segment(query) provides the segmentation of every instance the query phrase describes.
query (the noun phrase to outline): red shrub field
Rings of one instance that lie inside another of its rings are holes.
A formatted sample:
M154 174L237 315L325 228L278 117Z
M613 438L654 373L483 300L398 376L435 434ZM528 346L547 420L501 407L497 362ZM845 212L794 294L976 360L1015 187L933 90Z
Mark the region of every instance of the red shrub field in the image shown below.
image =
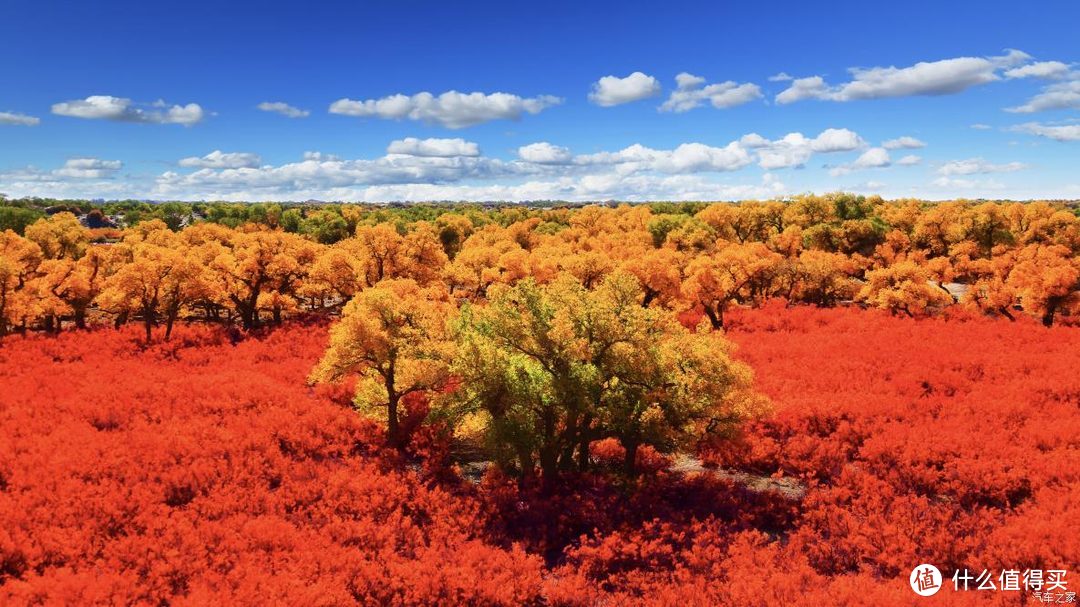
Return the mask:
M180 326L170 341L143 345L143 333L135 326L4 338L0 353L0 604L340 604L662 605L1025 604L1033 599L1024 591L946 590L926 599L911 593L907 576L917 563L934 563L948 578L954 570L1066 569L1072 577L1080 564L1080 438L1080 328L957 315L917 320L850 308L770 306L729 312L728 332L774 412L744 427L739 439L703 447L701 458L720 467L686 471L648 450L640 454L644 471L634 491L602 474L584 472L545 496L489 471L478 483L465 478L434 435L418 438L420 454L403 455L385 445L382 429L350 408L352 389L341 386L309 387L306 379L328 344L325 325L297 323L242 337L215 327ZM620 461L619 446L603 442L593 449L599 463Z

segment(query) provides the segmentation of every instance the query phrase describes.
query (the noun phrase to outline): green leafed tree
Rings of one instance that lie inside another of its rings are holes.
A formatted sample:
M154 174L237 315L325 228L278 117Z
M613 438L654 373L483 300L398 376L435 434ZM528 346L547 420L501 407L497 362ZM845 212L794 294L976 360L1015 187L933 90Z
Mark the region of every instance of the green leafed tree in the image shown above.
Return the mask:
M610 275L593 291L566 274L543 286L529 278L513 286L495 286L487 306L465 306L455 327L456 356L452 372L460 378L460 387L448 397L459 411L485 420L484 438L502 466L517 471L526 482L538 466L545 489L551 489L561 471L588 466L590 442L614 436L626 450L625 474L634 477L637 448L648 444L666 453L686 449L710 433L722 432L761 410L763 402L752 393L750 368L731 359L729 343L717 332L684 329L670 310L641 307L643 292L635 276L618 271Z

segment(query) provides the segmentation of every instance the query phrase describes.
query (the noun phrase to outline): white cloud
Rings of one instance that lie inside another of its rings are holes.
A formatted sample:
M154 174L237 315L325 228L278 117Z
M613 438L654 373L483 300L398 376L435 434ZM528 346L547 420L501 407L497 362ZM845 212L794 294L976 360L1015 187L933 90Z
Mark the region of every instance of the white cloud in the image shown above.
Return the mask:
M887 149L880 147L875 147L866 150L852 163L841 165L834 167L830 170L830 175L835 177L847 174L853 171L871 168L883 168L891 165L891 159Z
M856 159L854 166L858 168L874 168L887 167L892 163L888 151L884 148L878 147L868 149Z
M1016 66L1030 57L1019 51L1008 51L1006 55L993 57L962 57L929 62L920 62L908 67L899 68L895 67L849 68L853 80L832 87L820 76L795 79L787 89L776 96L776 102L782 104L792 103L804 99L815 99L839 101L925 95L941 95L957 93L972 87L1000 79L998 71Z
M676 75L677 89L671 93L668 100L659 107L660 111L686 112L708 102L717 109L724 109L744 104L762 97L759 85L749 83L740 84L733 81L728 81L721 83L705 85L706 79L685 72Z
M55 170L50 173L53 177L81 179L95 179L110 178L123 167L122 162L117 160L106 160L90 157L76 157L67 160L63 167Z
M854 132L847 129L828 128L821 133L811 142L811 149L815 152L825 153L851 151L859 148L865 145L865 142Z
M978 180L944 177L939 177L932 182L932 185L948 190L963 190L974 191L980 193L990 190L1000 190L1006 188L1005 184L995 180Z
M1006 111L1016 113L1031 113L1050 110L1067 109L1080 109L1080 78L1071 81L1056 83L1045 87L1041 92L1030 99L1024 104L1016 107L1006 108Z
M1080 141L1080 124L1050 125L1034 122L1029 122L1012 127L1008 130L1019 132L1027 133L1064 142Z
M82 100L75 100L53 104L51 109L53 114L86 119L100 119L127 122L165 124L178 124L190 126L204 120L204 111L198 104L192 103L185 105L169 105L162 100L149 104L137 104L129 99L110 96L94 95Z
M889 150L902 149L916 149L925 147L926 143L913 137L907 136L903 136L895 139L888 140L882 143L882 147Z
M989 125L982 123L977 123L970 125L970 128L977 130L990 130L994 128Z
M620 78L612 75L603 77L593 84L588 99L595 104L604 107L615 106L655 96L661 92L661 85L656 78L637 71L624 78Z
M283 115L290 118L302 118L310 115L310 111L295 107L283 102L261 102L256 106L259 110L276 113Z
M879 181L874 180L870 180L857 185L852 188L858 191L879 191L886 187L887 184Z
M460 138L446 139L435 138L421 139L410 137L404 139L392 141L387 148L387 154L399 154L423 157L456 157L460 156L475 157L480 155L480 149L478 144Z
M780 82L791 81L795 79L785 72L780 72L770 77L769 76L768 81L773 82Z
M536 114L550 107L562 103L562 99L548 95L531 98L524 98L511 94L498 92L490 94L480 92L464 93L449 91L437 96L425 91L411 96L399 94L377 99L358 101L346 98L340 99L332 103L329 109L330 113L358 117L372 117L384 119L407 119L442 125L447 128L458 129L500 119L518 120L525 114Z
M919 164L922 162L922 158L917 155L906 155L899 159L896 163L899 166L914 166Z
M0 112L0 125L36 126L40 123L40 119L36 117L23 114L8 112Z
M316 151L307 151L303 153L303 159L319 162L327 161L332 162L342 160L339 156Z
M956 160L947 162L938 169L937 174L944 176L965 175L995 173L1014 172L1028 168L1028 165L1018 162L1012 162L1004 164L993 164L981 158L970 158L972 159Z
M627 174L633 172L649 170L673 174L735 171L751 164L753 160L749 152L737 142L732 142L724 147L714 147L699 143L684 143L672 150L657 150L639 144L635 144L617 152L605 152L575 157L574 162L581 165L617 165L622 173Z
M168 198L238 200L293 200L304 199L341 200L362 202L463 200L476 201L506 201L551 200L586 201L613 199L632 201L665 200L731 200L781 197L790 193L787 187L772 175L766 173L758 183L718 183L696 175L623 175L609 173L577 177L561 176L530 180L519 183L465 184L441 184L419 183L303 187L299 189L227 188L204 186L199 189L179 190L174 188L173 176L163 176L157 183L155 195Z
M523 146L518 149L518 155L523 161L539 164L550 164L554 165L569 164L573 157L569 149L551 144L547 142L539 142Z
M1070 69L1067 64L1057 61L1046 61L1042 62L1037 62L1014 68L1005 71L1004 76L1011 79L1032 77L1046 79L1056 79L1064 77L1068 74Z
M170 171L158 176L151 195L162 198L205 199L339 199L372 200L465 198L484 199L498 198L515 199L557 198L575 200L605 198L640 200L658 197L674 199L752 197L769 192L780 193L780 182L771 176L761 185L714 184L702 174L735 172L755 162L754 153L735 140L722 147L689 142L670 149L656 149L634 144L618 151L574 156L568 149L542 141L519 148L517 160L503 160L480 156L418 156L396 153L397 145L390 145L390 153L379 158L348 160L308 152L302 160L277 166L229 168L203 168L187 173Z
M756 150L758 154L758 163L761 168L768 170L803 166L814 153L828 153L852 151L865 146L865 141L854 132L847 129L839 129L829 128L812 139L798 132L790 133L775 141L771 141L755 133L743 136L739 141L742 146Z
M258 167L261 163L261 158L258 154L250 153L226 153L219 150L215 150L202 157L188 157L178 161L179 166L191 168L210 168L217 169Z
M107 160L90 157L74 157L67 160L60 168L49 170L43 170L33 167L0 172L0 181L5 183L5 189L17 190L17 187L12 187L8 184L33 183L45 187L54 186L58 188L64 184L71 182L81 182L89 180L107 180L113 178L123 166L123 162L116 160Z

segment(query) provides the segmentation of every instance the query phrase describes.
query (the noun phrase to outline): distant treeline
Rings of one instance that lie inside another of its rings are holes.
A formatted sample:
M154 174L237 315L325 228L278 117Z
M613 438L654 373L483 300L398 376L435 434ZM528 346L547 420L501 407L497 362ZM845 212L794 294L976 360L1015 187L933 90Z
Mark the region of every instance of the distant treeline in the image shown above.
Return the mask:
M505 227L515 222L537 217L543 218L547 212L593 206L615 207L625 203L602 201L590 203L544 200L521 202L487 202L447 201L416 203L346 203L310 201L302 202L193 202L129 200L104 201L79 199L27 198L6 198L0 193L0 231L11 230L21 235L27 226L44 217L61 212L70 212L91 229L123 228L132 227L143 221L159 220L174 231L195 223L204 221L234 228L248 223L307 236L323 244L331 244L353 235L358 224L392 223L403 225L419 221L432 221L449 212L466 216L476 225L496 224ZM649 208L653 214L692 217L713 202L690 201L686 202L653 202L636 204ZM839 201L850 200L853 205L872 209L886 202L878 196L867 197L844 193L827 195ZM1039 202L1070 210L1080 217L1080 200L1044 200ZM901 204L917 203L923 207L945 203L904 199L890 202ZM988 201L957 200L952 202L975 204ZM799 198L766 202L791 203ZM731 204L761 204L757 200ZM1016 201L992 201L1002 205Z

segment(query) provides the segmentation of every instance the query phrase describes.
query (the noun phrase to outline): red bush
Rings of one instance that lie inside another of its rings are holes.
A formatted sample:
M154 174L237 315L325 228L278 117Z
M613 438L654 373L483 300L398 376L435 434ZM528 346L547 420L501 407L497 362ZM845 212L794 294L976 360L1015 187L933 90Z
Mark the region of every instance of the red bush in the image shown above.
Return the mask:
M141 349L135 329L7 339L0 350L0 371L5 384L0 403L0 603L149 603L214 604L471 603L520 604L539 595L541 562L517 549L492 547L476 535L486 526L472 497L453 495L400 466L393 455L382 450L381 432L345 406L335 389L308 389L304 379L327 343L324 329L295 327L233 344L213 329L183 329L173 342Z
M445 433L421 425L415 432L419 463L384 447L381 430L352 410L348 386L307 387L305 378L327 343L323 327L296 325L234 343L216 328L180 328L172 342L142 347L136 329L6 338L0 352L0 603L350 604L915 604L906 575L919 562L935 563L948 578L953 569L1078 569L1080 549L1070 538L1080 519L1080 373L1080 329L964 317L914 320L854 309L827 310L773 305L757 311L732 311L727 320L740 357L754 367L758 387L773 401L776 414L746 427L738 442L703 447L703 459L740 470L683 475L656 453L642 453L645 473L631 488L607 475L604 464L620 460L618 445L596 444L594 471L568 478L564 489L549 497L490 472L478 487L448 474ZM1018 603L1015 592L953 593L950 589L917 604Z

